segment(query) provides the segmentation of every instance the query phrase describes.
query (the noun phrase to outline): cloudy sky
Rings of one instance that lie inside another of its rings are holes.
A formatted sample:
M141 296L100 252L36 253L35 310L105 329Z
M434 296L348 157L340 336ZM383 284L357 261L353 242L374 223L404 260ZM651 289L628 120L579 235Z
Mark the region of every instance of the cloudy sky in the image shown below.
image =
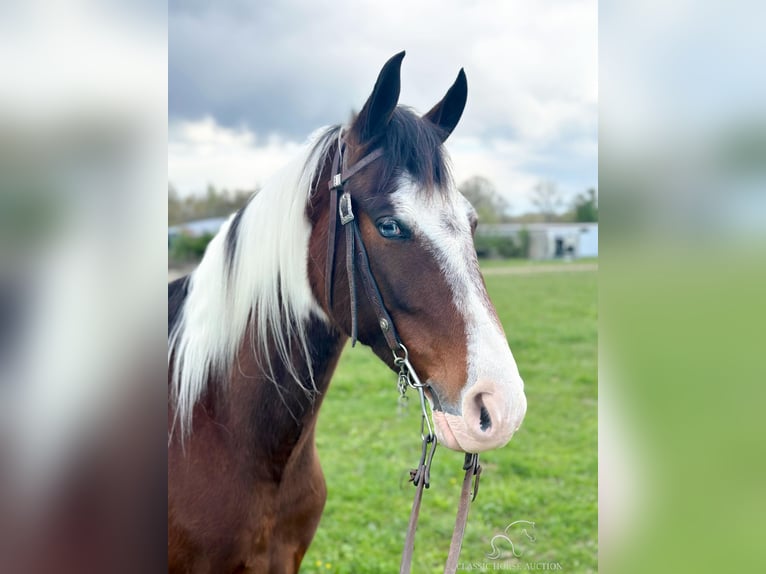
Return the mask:
M597 184L598 73L597 54L597 6L595 0L457 0L317 1L171 0L169 6L169 126L168 169L170 182L183 193L200 193L209 183L225 188L254 188L290 158L316 127L347 121L352 110L360 108L370 92L382 64L395 53L405 48L400 102L424 113L443 96L462 66L470 82L468 102L463 119L447 143L458 183L474 175L487 176L510 202L514 213L529 209L529 191L540 179L554 180L567 198Z

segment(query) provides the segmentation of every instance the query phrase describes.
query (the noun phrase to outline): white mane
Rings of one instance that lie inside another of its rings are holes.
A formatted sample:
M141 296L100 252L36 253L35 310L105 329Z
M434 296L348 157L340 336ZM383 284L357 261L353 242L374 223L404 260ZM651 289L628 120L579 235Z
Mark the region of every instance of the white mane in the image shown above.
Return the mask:
M250 321L254 331L254 355L265 360L260 369L273 381L270 353L274 352L287 367L291 376L309 393L316 391L305 333L306 321L312 312L324 318L324 314L313 296L307 274L308 245L311 229L306 213L306 204L327 152L335 140L330 134L335 130L322 129L313 134L303 152L271 179L265 187L254 195L242 213L236 232L236 245L232 262L228 264L226 252L227 235L235 216L231 216L210 243L200 264L189 278L188 293L177 322L168 337L168 363L172 362L171 399L175 407L174 427L180 425L182 438L191 432L193 408L204 392L210 373L227 373L236 366L234 360ZM292 365L290 357L295 340L309 367L309 381L302 381Z

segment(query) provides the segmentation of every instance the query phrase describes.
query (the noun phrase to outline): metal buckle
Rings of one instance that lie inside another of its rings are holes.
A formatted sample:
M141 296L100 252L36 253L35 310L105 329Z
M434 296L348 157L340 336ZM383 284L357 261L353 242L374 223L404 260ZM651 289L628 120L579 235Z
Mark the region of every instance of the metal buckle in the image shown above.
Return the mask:
M355 218L352 207L351 198L350 194L346 190L342 195L339 202L339 212L341 224L344 225L354 220Z
M340 173L335 175L334 174L332 181L332 188L340 188L342 185L342 177Z

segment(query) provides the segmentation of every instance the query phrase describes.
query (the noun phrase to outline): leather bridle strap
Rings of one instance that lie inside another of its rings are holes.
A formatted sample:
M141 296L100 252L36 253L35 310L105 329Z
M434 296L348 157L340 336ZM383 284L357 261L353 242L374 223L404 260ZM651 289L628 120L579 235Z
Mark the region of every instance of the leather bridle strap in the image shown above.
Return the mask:
M354 221L353 228L353 233L356 239L356 246L358 262L361 280L362 285L375 313L379 326L390 349L396 354L401 349L401 341L395 327L394 323L383 302L382 296L372 273L367 252L361 237L360 231L358 225Z
M462 485L455 526L450 545L447 561L445 565L444 574L455 574L457 570L470 504L477 497L479 486L479 480L482 468L479 462L479 455L466 453L464 463L465 475ZM417 488L409 521L404 550L400 565L400 574L410 574L413 554L415 533L421 505L423 490L422 481Z
M333 160L331 180L329 184L330 194L330 218L328 236L327 266L325 275L326 281L325 287L328 310L332 310L332 294L337 222L338 216L345 231L346 266L351 310L351 338L353 347L358 339L358 307L356 287L356 267L358 263L362 285L375 313L379 326L390 349L395 353L399 350L401 343L391 318L385 307L378 287L371 270L367 253L352 206L351 195L343 186L349 179L371 163L383 155L383 149L379 148L369 153L349 168L345 167L345 157L343 153L343 143L339 133L338 146ZM338 199L338 191L342 191L342 196Z
M479 454L465 454L465 461L463 467L466 470L461 490L460 500L456 517L456 522L452 537L447 561L445 565L445 574L453 574L456 572L469 511L470 503L477 497L479 486L479 481L482 469L479 463ZM471 485L473 481L473 490L471 490Z
M356 343L358 335L358 307L356 287L356 273L358 265L361 283L388 346L393 353L395 365L400 368L400 382L402 394L408 385L418 390L422 409L421 432L423 446L419 467L411 472L411 481L417 487L408 526L399 574L409 574L414 550L414 541L424 488L428 488L430 468L437 442L435 434L428 419L424 394L424 385L419 379L408 359L407 348L402 344L391 317L387 310L371 268L369 259L353 209L350 192L343 187L351 177L384 154L381 148L373 150L348 169L345 165L343 131L339 131L337 148L332 163L331 179L329 184L330 196L327 265L325 276L326 300L328 311L332 312L333 300L332 292L338 217L345 233L346 269L349 288L352 347ZM466 454L464 466L465 474L445 574L455 574L470 504L477 494L481 467L478 462L478 454ZM475 477L473 498L471 494L471 484Z

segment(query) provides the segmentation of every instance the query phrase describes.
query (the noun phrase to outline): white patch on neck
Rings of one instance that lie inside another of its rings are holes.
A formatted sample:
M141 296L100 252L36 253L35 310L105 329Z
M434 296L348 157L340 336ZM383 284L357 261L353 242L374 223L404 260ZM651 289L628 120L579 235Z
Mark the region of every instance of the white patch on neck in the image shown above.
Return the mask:
M308 277L308 251L311 227L306 215L306 204L322 161L335 138L327 138L323 145L317 145L318 130L311 139L304 153L272 178L267 185L252 198L242 215L237 232L235 256L230 269L227 264L226 237L234 216L225 223L210 243L200 264L189 278L189 290L178 322L168 339L168 359L172 364L171 396L183 439L190 433L194 406L206 389L210 372L227 373L232 367L249 324L254 328L253 356L260 360L263 373L273 380L271 358L285 365L290 375L309 392L315 389L305 329L307 320L313 314L326 321L326 316L313 296ZM309 368L309 380L301 380L292 363L294 355L292 345L297 345Z
M520 422L526 409L526 401L523 395L524 386L511 350L490 306L481 278L471 232L469 216L473 209L467 199L455 189L440 190L432 194L423 193L411 179L405 179L391 197L397 215L433 252L453 295L455 305L463 317L466 327L467 355L467 379L460 398L479 380L491 381L496 384L510 386L508 394L520 412L515 412L511 415Z

